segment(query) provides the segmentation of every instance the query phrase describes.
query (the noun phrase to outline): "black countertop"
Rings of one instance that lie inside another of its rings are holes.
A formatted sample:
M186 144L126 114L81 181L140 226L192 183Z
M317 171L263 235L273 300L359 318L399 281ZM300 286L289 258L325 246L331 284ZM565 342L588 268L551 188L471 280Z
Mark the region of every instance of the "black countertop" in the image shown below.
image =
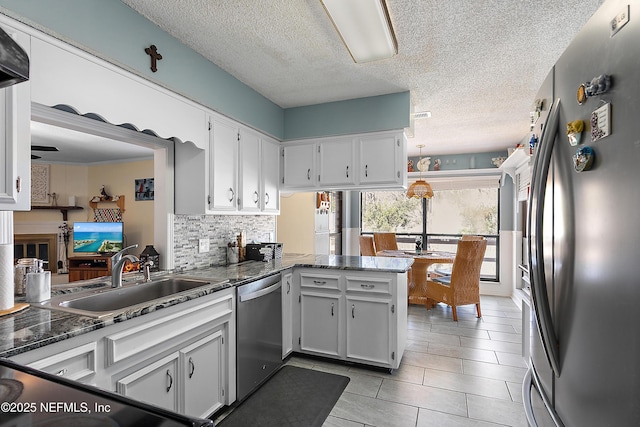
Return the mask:
M318 256L289 254L280 259L267 262L251 261L235 264L171 273L185 276L218 280L229 280L226 284L214 284L151 302L145 306L136 308L116 316L98 319L65 312L34 307L30 307L18 313L0 318L0 357L9 357L98 329L170 306L277 273L293 267L317 268L402 273L409 270L414 260L407 258L340 256ZM78 282L54 288L52 296L109 287L111 283L102 278ZM140 274L124 274L123 283L139 280Z

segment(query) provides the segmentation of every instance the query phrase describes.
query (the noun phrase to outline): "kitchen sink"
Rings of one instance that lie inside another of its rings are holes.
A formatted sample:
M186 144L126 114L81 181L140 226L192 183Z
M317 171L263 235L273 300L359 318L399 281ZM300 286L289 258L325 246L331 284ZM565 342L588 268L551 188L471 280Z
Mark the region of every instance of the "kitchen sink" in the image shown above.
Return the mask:
M123 313L138 306L150 305L149 303L163 300L175 295L179 295L191 290L208 285L221 285L227 283L227 280L218 280L196 279L180 277L168 277L145 283L127 285L120 288L113 288L109 287L104 289L63 295L35 305L42 308L65 311L92 317L103 317Z

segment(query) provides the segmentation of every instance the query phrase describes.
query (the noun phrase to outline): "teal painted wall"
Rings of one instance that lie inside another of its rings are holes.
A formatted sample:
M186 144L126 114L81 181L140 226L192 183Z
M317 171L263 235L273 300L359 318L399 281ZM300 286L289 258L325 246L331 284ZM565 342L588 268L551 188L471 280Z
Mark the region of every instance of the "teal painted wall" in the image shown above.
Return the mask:
M363 132L402 129L410 126L410 92L405 92L397 93L307 106L285 109L285 139L290 140L335 135L353 134Z
M36 24L49 29L63 38L76 43L82 48L98 53L104 58L119 65L123 65L160 84L206 106L281 139L283 135L284 110L189 48L120 1L110 0L0 0L0 6L8 8L7 15L16 18L23 17ZM156 45L163 58L158 64L158 71L154 74L150 69L150 59L143 49L152 44Z
M185 96L237 120L262 130L278 138L283 138L284 110L198 54L190 49L121 2L112 0L58 0L54 2L45 0L0 0L0 5L15 13L8 13L11 17L21 16L93 51L98 52L107 59L130 68L148 78ZM154 43L163 57L158 66L158 73L151 72L149 58L144 52L144 48Z
M409 126L409 92L295 108L283 109L197 53L118 0L0 0L0 12L33 26L46 29L63 39L118 65L128 68L153 81L212 109L282 140L289 139L404 128ZM158 63L158 71L154 74L150 69L150 61L143 49L153 43L164 58Z

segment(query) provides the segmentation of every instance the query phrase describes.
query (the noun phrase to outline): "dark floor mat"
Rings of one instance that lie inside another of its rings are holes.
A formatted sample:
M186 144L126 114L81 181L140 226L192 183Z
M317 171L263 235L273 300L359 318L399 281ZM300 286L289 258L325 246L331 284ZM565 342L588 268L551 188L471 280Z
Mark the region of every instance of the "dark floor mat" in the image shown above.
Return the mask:
M351 379L347 377L288 365L283 367L266 383L218 424L222 427L275 426L321 426Z

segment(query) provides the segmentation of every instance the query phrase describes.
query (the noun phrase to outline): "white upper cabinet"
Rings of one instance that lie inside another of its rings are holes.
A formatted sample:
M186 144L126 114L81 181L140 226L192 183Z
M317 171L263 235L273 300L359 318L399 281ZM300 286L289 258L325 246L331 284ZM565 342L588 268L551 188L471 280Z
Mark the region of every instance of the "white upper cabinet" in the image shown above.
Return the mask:
M355 162L356 152L354 140L351 137L325 140L318 144L319 150L319 183L320 187L342 185L351 185L355 184Z
M239 208L245 212L260 212L262 200L261 182L261 163L260 159L261 147L261 138L259 134L246 128L242 128L240 134L240 179Z
M262 208L263 212L279 214L280 208L279 204L280 198L279 192L280 158L280 144L275 140L267 138L262 138L262 144L261 165L263 189L261 196Z
M175 144L175 160L176 214L222 214L261 213L279 214L280 146L278 142L265 136L254 130L212 112L209 117L209 126L210 142L207 150L200 149L189 143Z
M358 139L360 158L360 183L366 185L389 185L397 184L406 186L407 163L406 146L403 135L399 134L385 134L372 136L360 137Z
M238 150L239 128L234 122L229 121L216 117L211 117L210 146L210 163L211 169L209 173L211 181L210 188L212 193L210 197L210 209L216 211L236 211L238 206Z
M289 191L310 191L376 189L404 189L407 185L407 156L406 141L403 131L399 130L340 137L323 138L311 140L288 142L284 144L284 157L282 189Z
M0 161L3 171L0 175L0 211L29 210L30 206L31 173L30 168L30 80L0 89ZM2 29L17 42L28 55L30 54L30 36L2 24Z
M288 189L298 189L314 188L317 182L316 178L317 174L316 169L316 143L295 143L293 144L284 146L283 184L283 188Z

